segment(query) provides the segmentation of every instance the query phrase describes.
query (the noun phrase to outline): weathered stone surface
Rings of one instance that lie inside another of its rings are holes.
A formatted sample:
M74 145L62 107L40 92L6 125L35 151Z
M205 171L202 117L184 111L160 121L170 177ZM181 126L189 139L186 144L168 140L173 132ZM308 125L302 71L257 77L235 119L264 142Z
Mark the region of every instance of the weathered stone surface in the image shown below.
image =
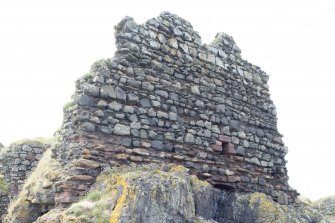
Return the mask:
M118 111L120 111L122 107L122 104L121 104L117 102L113 101L112 103L108 104L108 107L113 110Z
M92 98L89 96L85 94L81 94L83 95L78 95L76 98L76 100L79 105L86 106L92 106L94 103L93 98Z
M194 143L195 141L193 134L189 133L187 133L185 137L185 142L190 143Z
M90 132L94 132L95 130L95 125L89 122L86 122L82 124L82 128L86 131Z
M97 168L99 167L99 163L96 162L91 160L85 159L80 159L76 161L75 160L75 165L80 167L93 168Z
M140 105L145 108L147 108L151 107L151 101L147 98L142 98L140 101Z
M162 150L164 145L162 141L156 140L155 140L151 142L151 146L156 149L161 150Z
M105 85L100 88L100 93L101 97L105 97L116 98L116 95L114 87L109 85Z
M130 135L130 127L125 125L120 124L116 124L114 128L113 133L117 135Z
M116 97L121 100L126 100L127 95L126 95L125 91L121 88L120 87L116 87L115 89Z

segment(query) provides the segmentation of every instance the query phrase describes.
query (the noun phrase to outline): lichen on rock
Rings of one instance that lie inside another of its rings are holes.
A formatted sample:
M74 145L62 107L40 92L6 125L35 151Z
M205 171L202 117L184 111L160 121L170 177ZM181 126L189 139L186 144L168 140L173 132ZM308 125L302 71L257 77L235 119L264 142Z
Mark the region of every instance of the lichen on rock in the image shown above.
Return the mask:
M182 166L170 165L160 166L156 164L141 166L126 166L105 170L100 174L88 193L79 200L68 207L60 207L52 209L37 219L35 223L78 223L85 222L89 223L100 222L123 223L152 223L156 222L167 223L183 223L187 222L194 223L205 223L224 222L233 223L237 222L244 223L285 223L290 222L323 223L327 222L312 204L302 203L289 206L277 204L267 195L260 193L243 194L227 192L217 189L205 181L200 180L195 176L189 174L189 170ZM30 206L24 202L16 207L15 217L6 222L29 222L24 220L32 210L26 208Z
M180 167L173 167L167 172L163 170L157 165L150 165L146 166L129 168L126 167L103 171L97 178L96 183L92 185L91 190L78 202L63 210L58 215L59 220L66 222L81 222L105 222L118 223L122 222L126 223L139 222L193 222L195 215L195 210L193 194L191 184L191 178L187 173L187 169ZM52 221L49 219L55 219L55 211L39 218L37 222L42 223Z

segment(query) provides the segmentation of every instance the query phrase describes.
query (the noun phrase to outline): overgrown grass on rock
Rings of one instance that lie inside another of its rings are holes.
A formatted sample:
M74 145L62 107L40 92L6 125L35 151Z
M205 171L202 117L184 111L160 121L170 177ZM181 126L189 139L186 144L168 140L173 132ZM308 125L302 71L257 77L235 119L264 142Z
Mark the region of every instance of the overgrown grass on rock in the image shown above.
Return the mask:
M28 138L22 139L18 141L11 143L9 147L20 146L20 145L29 144L41 144L39 145L48 144L52 144L54 140L53 138L49 138L40 137L36 138L30 138L32 139Z
M74 101L70 101L66 103L65 103L63 107L63 111L64 111L68 112L74 110L76 107L76 103Z
M8 189L8 186L4 178L4 175L0 174L0 193L7 193Z

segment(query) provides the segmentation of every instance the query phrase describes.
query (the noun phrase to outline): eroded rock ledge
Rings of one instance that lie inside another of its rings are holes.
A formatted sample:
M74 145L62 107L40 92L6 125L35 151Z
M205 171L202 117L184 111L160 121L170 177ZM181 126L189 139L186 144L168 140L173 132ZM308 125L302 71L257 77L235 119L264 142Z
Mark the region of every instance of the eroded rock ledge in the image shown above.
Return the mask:
M195 175L189 175L188 170L182 166L169 165L161 166L154 164L137 166L125 166L111 169L107 169L100 174L88 193L79 201L66 208L62 207L54 208L36 220L35 223L71 223L92 222L131 223L147 222L174 223L213 223L217 222L234 223L256 223L319 222L327 222L317 210L307 203L296 204L292 206L280 205L273 201L271 197L261 193L237 193L217 189L207 182L199 180ZM29 222L26 217L30 217L31 207L23 202L18 204L8 216L8 222Z

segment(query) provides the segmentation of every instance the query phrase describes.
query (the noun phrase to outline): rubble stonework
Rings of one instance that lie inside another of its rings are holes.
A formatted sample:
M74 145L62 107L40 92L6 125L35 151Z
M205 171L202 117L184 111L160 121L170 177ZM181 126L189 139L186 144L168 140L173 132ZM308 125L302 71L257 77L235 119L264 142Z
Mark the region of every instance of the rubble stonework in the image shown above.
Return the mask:
M4 191L0 190L0 217L5 213L8 205L11 200L16 197L22 188L25 181L30 174L35 168L43 153L50 145L50 144L31 141L29 142L15 143L11 144L8 148L3 149L0 154L0 173L3 177L3 183L6 184Z
M211 45L201 44L201 38L189 22L171 13L165 12L158 17L148 20L145 24L139 25L130 17L124 18L115 28L115 34L117 50L113 59L100 60L93 64L90 72L77 81L73 104L67 105L65 109L61 144L53 150L56 157L63 165L67 165L72 176L66 183L59 188L55 203L70 203L86 192L103 167L145 163L177 163L189 168L191 173L219 188L243 192L262 192L271 196L276 201L283 204L293 203L298 193L289 186L285 157L287 150L277 129L276 109L270 98L268 82L269 76L256 66L241 58L241 51L231 37L223 33L218 33Z

